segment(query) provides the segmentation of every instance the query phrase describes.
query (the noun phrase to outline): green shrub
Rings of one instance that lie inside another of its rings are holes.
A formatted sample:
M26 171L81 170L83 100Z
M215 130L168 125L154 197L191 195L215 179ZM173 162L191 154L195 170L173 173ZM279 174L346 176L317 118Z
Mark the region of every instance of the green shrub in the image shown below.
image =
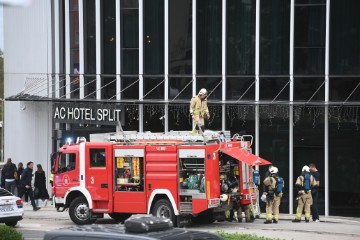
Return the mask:
M238 239L245 240L272 240L272 238L268 238L260 236L258 236L254 234L250 234L234 233L226 233L223 231L217 231L216 234L221 237L225 240L240 240Z
M15 228L4 225L0 225L0 240L24 240L22 233L18 232Z

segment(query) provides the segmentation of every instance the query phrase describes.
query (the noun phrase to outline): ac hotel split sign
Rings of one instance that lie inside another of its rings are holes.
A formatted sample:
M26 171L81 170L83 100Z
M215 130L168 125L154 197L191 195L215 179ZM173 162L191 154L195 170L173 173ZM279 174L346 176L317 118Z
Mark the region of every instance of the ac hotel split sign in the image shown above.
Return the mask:
M53 118L56 122L73 123L101 124L116 124L119 119L120 121L120 114L121 110L119 105L111 104L94 104L72 103L55 103L53 111Z

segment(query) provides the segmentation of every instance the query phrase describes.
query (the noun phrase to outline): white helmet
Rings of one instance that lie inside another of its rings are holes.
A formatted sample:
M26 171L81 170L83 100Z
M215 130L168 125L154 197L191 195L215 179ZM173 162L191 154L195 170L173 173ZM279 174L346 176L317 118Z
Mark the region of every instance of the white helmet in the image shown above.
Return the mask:
M227 194L224 194L220 195L220 199L223 203L224 202L228 200L228 195Z
M270 168L269 171L271 174L274 174L278 173L278 168L273 166L273 167Z
M207 92L208 93L206 89L204 88L203 88L199 91L198 95L201 96L207 96Z
M310 172L310 168L306 165L302 168L303 173L305 171L306 172Z

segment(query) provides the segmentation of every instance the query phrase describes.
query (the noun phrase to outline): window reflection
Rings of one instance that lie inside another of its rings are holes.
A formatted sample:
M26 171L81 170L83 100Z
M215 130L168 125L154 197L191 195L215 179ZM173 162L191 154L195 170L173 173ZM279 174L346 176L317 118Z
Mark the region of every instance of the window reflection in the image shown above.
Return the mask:
M222 52L221 42L222 42L222 0L196 0L197 8L197 16L196 23L197 27L196 40L197 44L196 46L197 52L196 56L197 56L196 62L197 70L197 74L221 74Z
M324 84L325 79L323 78L295 78L294 81L294 100L311 101L324 101L325 95L325 82Z
M289 107L284 105L285 106L260 106L260 118L259 139L262 139L259 142L259 155L265 159L270 161L274 166L278 167L279 171L279 175L285 179L286 182L289 178L289 172L288 168L289 160L289 122L287 118L289 113ZM280 212L288 212L289 206L288 202L289 200L289 186L285 185L286 190L283 192L282 203L280 206ZM266 166L264 167L260 167L260 176L263 177L268 167Z
M330 15L330 69L329 68L331 74L360 74L360 44L359 46L360 38L359 30L360 28L360 16L359 12L360 6L360 1L356 0L347 0L346 2L339 0L331 0L330 9L331 14Z
M127 0L129 1L121 1L121 58L122 56L121 63L121 70L123 74L137 74L139 71L139 25L139 20L138 0L132 0L134 1Z
M169 74L192 74L192 0L170 0L169 3Z
M247 1L233 0L227 0L226 19L226 52L227 56L226 61L226 68L227 74L234 75L236 74L241 75L255 74L255 11L256 1L254 0ZM221 59L221 54L218 58Z
M144 79L144 99L164 99L164 78L162 77L157 77L159 78L153 77L147 77L145 78Z
M229 100L243 101L244 100L255 100L255 78L251 77L230 77L232 78L227 78L226 87L226 99Z
M70 44L71 54L70 58L71 64L70 62L71 68L71 74L75 74L75 76L72 76L71 79L70 89L71 95L70 93L71 98L79 98L79 77L78 75L80 70L79 65L79 19L78 0L71 0L70 3Z
M192 98L192 79L191 77L185 78L187 77L171 77L173 78L169 78L169 88L168 92L169 100L173 100L176 96L176 99L174 100L185 99L190 101L191 96Z
M358 111L358 107L350 106L346 107L342 106L340 107L329 107L329 113L331 117L329 119L329 200L330 205L329 208L329 215L352 216L360 216L360 210L359 205L360 197L360 164L359 160L360 150L358 144L360 141L359 127L360 111ZM341 181L336 180L341 178Z
M261 24L260 39L260 74L289 74L289 61L290 15L290 1L286 0L273 0L271 1L262 1L260 6L261 8L260 20Z
M260 100L267 100L276 101L283 100L288 101L289 99L289 78L287 77L283 77L275 78L277 77L269 78L260 78Z
M145 0L144 3L144 60L144 73L149 74L164 74L164 0Z
M360 101L360 78L337 78L333 77L332 79L331 77L329 82L330 88L330 100L332 101L336 101L345 102L343 101L352 102L356 102Z
M304 5L298 5L296 0L295 11L294 50L294 64L295 68L294 70L295 74L324 74L325 64L325 29L326 5L324 4L310 5L312 4Z

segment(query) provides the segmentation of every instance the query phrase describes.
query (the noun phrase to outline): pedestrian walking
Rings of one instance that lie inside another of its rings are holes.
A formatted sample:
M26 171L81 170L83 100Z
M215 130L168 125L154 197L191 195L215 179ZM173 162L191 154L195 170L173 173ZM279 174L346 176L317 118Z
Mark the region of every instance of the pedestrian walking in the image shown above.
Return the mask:
M316 167L315 163L311 163L309 166L311 175L314 177L316 185L311 189L311 193L313 201L313 202L311 206L311 210L312 220L315 222L320 222L319 217L318 209L317 205L318 197L318 189L320 185L320 174L317 168Z
M16 194L16 179L18 179L17 170L16 165L13 163L11 158L8 158L7 161L2 170L1 179L2 186L10 192L14 194Z
M49 195L46 186L46 178L45 173L41 165L42 164L37 164L37 169L35 173L35 178L34 182L35 192L36 193L34 197L35 199L36 206L38 207L38 200L40 199L44 202L44 206L46 206L49 198Z
M204 122L205 124L204 118L208 119L211 117L210 116L207 104L207 99L206 101L207 95L207 90L203 87L199 92L197 96L193 97L190 102L190 115L192 116L193 124L193 128L192 133L194 134L198 134L200 130L204 132Z
M278 223L279 217L279 207L281 202L282 194L283 196L282 190L284 186L284 182L282 178L278 175L278 168L273 166L269 169L269 171L270 175L264 179L263 183L266 191L264 193L266 196L266 221L263 223L267 224L274 223Z
M301 217L304 210L305 213L305 221L309 223L310 217L310 208L312 204L313 201L311 193L311 188L315 186L316 184L314 177L310 174L310 169L309 167L305 165L302 169L302 173L301 174L297 179L295 183L295 185L298 190L298 195L296 199L297 201L297 207L295 219L291 222L301 222Z
M33 161L32 163L31 161L27 163L27 168L23 170L20 180L19 189L19 198L22 198L25 192L26 193L27 192L29 196L31 201L31 205L33 206L33 210L36 211L40 209L40 207L37 207L34 200L34 196L32 188L32 183L31 185L33 173Z
M24 169L23 164L24 163L20 162L19 161L17 171L19 178L18 182L17 180L17 184L18 192L20 188L19 184L20 186L20 180L22 173ZM29 200L29 197L27 192L25 192L24 195L24 204L27 205Z

